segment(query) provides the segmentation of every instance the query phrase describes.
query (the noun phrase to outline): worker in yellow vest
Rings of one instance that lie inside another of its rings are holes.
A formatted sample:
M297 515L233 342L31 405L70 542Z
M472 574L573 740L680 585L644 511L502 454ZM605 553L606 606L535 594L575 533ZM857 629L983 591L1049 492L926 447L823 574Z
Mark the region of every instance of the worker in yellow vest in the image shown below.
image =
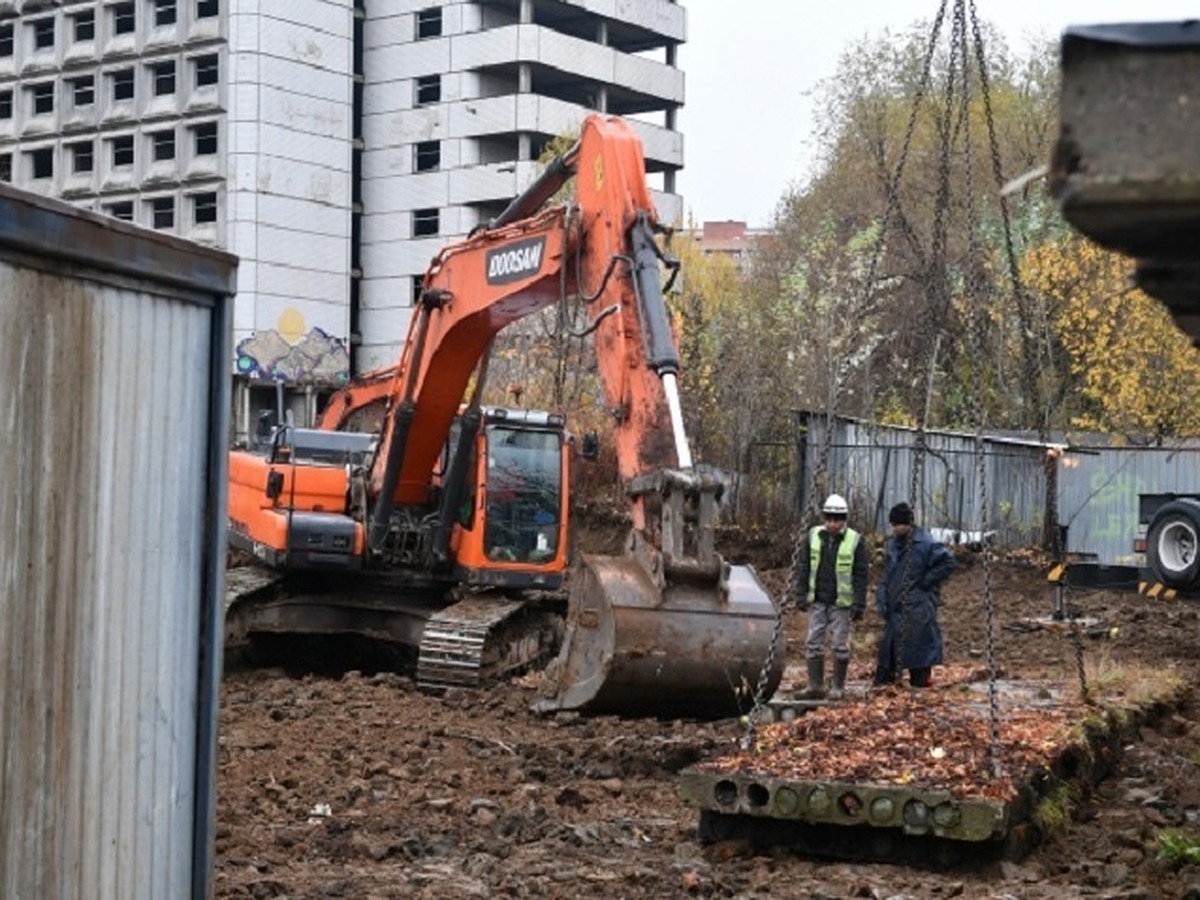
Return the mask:
M808 684L799 696L804 699L841 699L844 694L850 659L851 623L861 620L865 610L869 565L869 556L862 536L848 525L848 504L842 495L831 494L822 506L823 524L811 528L808 538L808 552L798 553L794 591L798 608L809 613L806 653ZM825 646L827 634L832 645L833 659L832 679L827 694L824 681Z

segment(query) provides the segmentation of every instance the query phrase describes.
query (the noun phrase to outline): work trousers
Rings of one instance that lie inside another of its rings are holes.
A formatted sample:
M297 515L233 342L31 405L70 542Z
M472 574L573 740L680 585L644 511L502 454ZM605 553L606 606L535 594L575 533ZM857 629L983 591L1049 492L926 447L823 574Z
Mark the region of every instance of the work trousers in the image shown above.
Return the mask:
M851 610L847 607L838 607L832 604L812 603L809 609L809 621L806 648L807 658L823 658L826 636L828 632L832 645L834 659L849 660L850 654Z

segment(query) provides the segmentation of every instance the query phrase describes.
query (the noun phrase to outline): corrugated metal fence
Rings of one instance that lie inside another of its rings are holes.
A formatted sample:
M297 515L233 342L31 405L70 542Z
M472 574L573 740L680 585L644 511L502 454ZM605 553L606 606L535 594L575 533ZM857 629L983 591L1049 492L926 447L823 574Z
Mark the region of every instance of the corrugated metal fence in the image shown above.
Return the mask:
M224 483L234 257L0 186L0 459L0 732L0 896L8 898L151 900L210 896L224 540Z
M845 494L856 512L851 516L859 527L876 531L886 530L888 508L903 499L912 503L922 526L964 532L994 532L994 540L1007 546L1041 543L1046 527L1046 447L1042 443L1004 437L986 436L977 445L976 436L934 431L924 432L924 451L917 451L918 433L913 429L872 424L844 418L835 419L830 434L825 417L808 416L801 419L799 494L803 510L816 472L818 494L834 491ZM982 494L978 487L981 456L987 493L988 520L981 530Z
M787 509L794 523L832 491L846 495L851 505L853 525L867 531L885 532L889 507L901 499L913 502L914 465L919 456L915 507L922 525L963 533L992 532L992 540L1000 546L1051 546L1058 528L1065 537L1064 550L1095 555L1096 561L1107 565L1136 563L1131 547L1137 529L1138 493L1200 492L1200 440L1181 441L1170 447L1104 446L1105 435L1059 442L1004 435L985 435L977 442L975 435L938 431L924 433L924 451L918 454L916 430L837 417L830 428L824 415L798 412L795 436L767 443L747 481L770 496L757 499L758 508ZM981 523L980 456L988 508L987 523Z

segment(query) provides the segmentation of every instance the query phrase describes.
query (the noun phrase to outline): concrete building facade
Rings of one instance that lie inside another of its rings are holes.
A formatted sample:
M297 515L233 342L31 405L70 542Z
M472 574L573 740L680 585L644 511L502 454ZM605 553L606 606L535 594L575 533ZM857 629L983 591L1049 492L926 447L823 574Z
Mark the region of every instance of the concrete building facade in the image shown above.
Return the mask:
M0 178L33 191L231 251L240 258L233 369L247 386L281 382L314 395L362 371L395 362L406 333L417 283L437 249L493 216L532 179L547 141L574 130L590 110L628 117L641 136L660 219L678 223L682 209L673 179L683 163L683 141L675 126L685 89L675 50L685 39L685 10L674 0L239 0L0 0Z

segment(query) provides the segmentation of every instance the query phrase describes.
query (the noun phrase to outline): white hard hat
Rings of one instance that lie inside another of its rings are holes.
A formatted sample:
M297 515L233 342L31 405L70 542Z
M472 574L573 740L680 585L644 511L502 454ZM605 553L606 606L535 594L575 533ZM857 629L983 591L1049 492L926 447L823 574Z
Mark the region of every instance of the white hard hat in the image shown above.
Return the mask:
M844 497L838 494L832 494L827 497L821 511L826 514L846 516L848 513L848 504Z

